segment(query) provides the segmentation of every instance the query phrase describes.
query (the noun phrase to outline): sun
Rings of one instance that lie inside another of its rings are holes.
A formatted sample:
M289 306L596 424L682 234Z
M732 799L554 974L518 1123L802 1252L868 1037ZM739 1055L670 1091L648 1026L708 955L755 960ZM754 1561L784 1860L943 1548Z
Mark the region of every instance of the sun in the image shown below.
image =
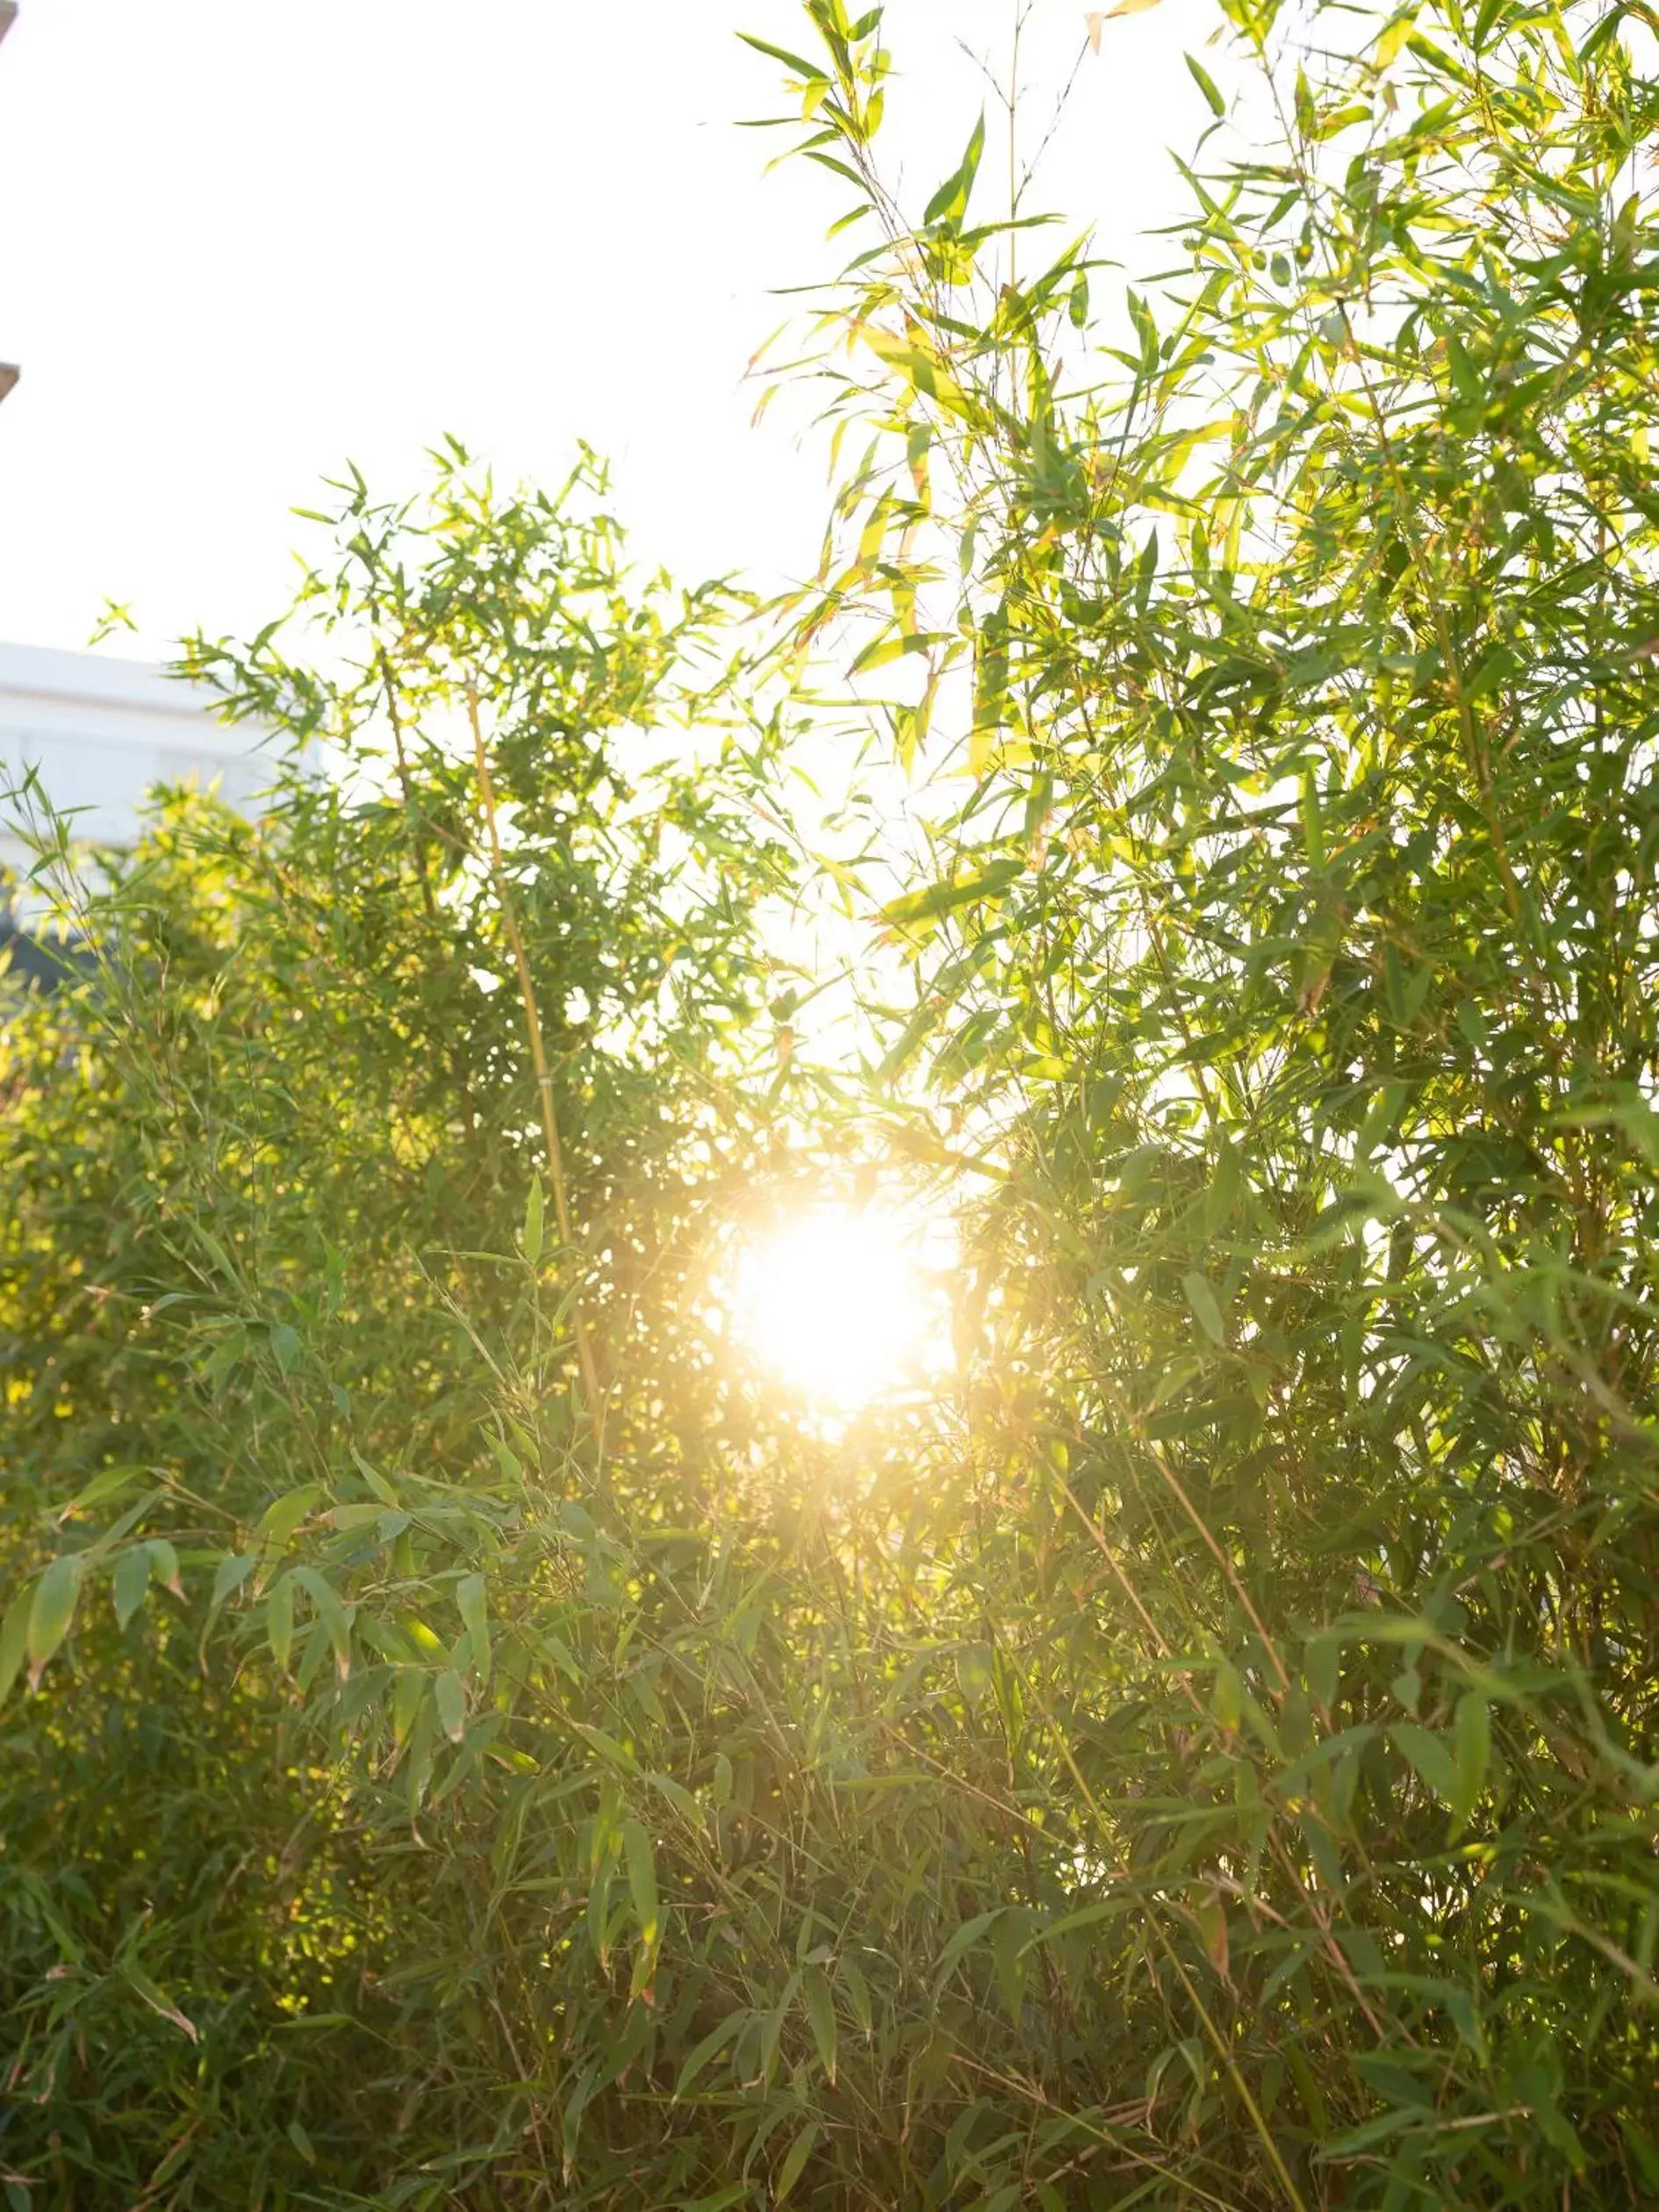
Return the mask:
M940 1329L940 1294L924 1263L925 1229L881 1208L823 1204L780 1225L742 1250L736 1270L733 1318L736 1332L758 1366L822 1410L848 1414L918 1378L935 1365Z

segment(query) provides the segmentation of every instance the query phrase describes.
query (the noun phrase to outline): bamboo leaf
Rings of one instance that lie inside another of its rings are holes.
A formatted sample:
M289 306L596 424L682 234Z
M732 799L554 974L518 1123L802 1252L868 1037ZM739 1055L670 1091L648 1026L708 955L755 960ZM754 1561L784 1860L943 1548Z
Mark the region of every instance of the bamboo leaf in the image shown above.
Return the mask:
M655 1950L659 1935L659 1906L654 1853L650 1835L640 1821L631 1819L623 1823L622 1843L631 1903L645 1948Z
M821 2124L816 2122L808 2122L794 2137L780 2167L774 2185L772 2201L775 2205L784 2203L799 2180L821 2132Z
M434 1703L440 1724L451 1742L458 1744L465 1734L465 1696L460 1679L452 1670L445 1669L437 1674L434 1682Z
M147 1598L152 1572L152 1554L148 1542L139 1542L122 1551L117 1557L111 1578L112 1602L118 1626L124 1631Z
M832 2086L837 2075L838 2035L834 1994L828 1977L821 1966L808 1965L803 1971L801 1984L802 1999L818 2058Z
M333 1649L338 1677L343 1682L349 1676L351 1661L350 1626L347 1610L337 1592L321 1573L309 1566L299 1566L293 1570L293 1579L310 1598Z
M0 1705L8 1698L26 1656L27 1634L32 1592L27 1592L13 1600L0 1624Z
M292 1646L295 1614L295 1588L293 1576L283 1575L271 1587L266 1599L266 1620L267 1641L277 1667L285 1672L289 1666Z
M1457 1812L1462 1790L1458 1766L1446 1741L1418 1722L1403 1722L1391 1725L1388 1734L1398 1749L1403 1752L1419 1778L1449 1811Z
M29 1612L25 1638L31 1689L38 1687L43 1671L62 1643L72 1623L82 1584L83 1563L80 1555L62 1555L49 1564L35 1584Z
M164 1993L146 1972L133 1961L123 1962L121 1971L126 1980L147 2006L185 2035L193 2044L199 2041L197 2027Z
M1196 1271L1189 1271L1182 1276L1182 1287L1193 1315L1204 1336L1218 1347L1224 1347L1226 1341L1225 1325L1219 1304L1207 1277Z
M485 1578L476 1572L462 1577L456 1589L456 1602L470 1641L472 1661L481 1688L487 1686L491 1676L492 1658Z

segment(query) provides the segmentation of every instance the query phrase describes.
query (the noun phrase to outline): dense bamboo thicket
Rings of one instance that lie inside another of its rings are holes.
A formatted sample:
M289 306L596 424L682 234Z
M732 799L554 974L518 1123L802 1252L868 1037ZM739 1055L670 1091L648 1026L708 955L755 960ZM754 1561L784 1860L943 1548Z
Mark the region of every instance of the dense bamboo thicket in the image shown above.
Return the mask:
M818 582L779 608L630 578L592 463L556 498L499 498L454 453L424 501L390 510L350 484L292 627L190 656L232 710L332 744L339 775L291 769L257 828L181 794L80 916L95 963L54 997L8 1002L1 1052L0 2181L11 2205L934 2208L1621 2207L1659 2191L1659 1441L1653 1234L1659 1215L1659 600L1653 463L1655 26L1646 8L1447 1L1383 15L1224 0L1226 46L1193 70L1215 113L1161 276L1091 310L1101 272L979 178L984 130L924 207L901 205L879 165L883 25L808 0L786 128L851 190L857 256L799 350L847 455ZM952 1371L830 1432L731 1356L715 1291L721 1253L761 1205L902 1177L958 1224ZM879 984L866 1057L837 1062L775 924L822 870L790 822L793 748L845 672L919 792L909 878L834 860Z

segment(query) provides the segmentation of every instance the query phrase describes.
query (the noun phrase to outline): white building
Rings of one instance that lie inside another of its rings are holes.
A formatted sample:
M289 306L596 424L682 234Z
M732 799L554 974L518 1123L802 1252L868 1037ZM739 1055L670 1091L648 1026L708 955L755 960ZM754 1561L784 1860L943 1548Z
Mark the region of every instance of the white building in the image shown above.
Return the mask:
M226 801L243 812L256 813L259 794L273 782L276 764L256 726L219 724L211 699L150 665L97 655L0 643L0 866L18 865L26 851L8 815L5 796L32 770L55 811L73 817L69 830L75 843L126 845L135 841L147 794L157 783L214 786Z

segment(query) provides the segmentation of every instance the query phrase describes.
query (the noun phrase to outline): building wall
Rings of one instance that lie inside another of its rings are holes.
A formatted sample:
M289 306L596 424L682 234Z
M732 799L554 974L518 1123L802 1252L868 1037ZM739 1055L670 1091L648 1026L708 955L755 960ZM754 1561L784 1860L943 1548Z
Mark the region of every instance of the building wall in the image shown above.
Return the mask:
M71 833L78 842L126 844L136 838L145 795L158 781L216 786L225 801L245 813L257 813L260 794L272 780L274 765L255 727L218 723L211 699L150 665L92 655L0 643L0 863L17 863L25 850L6 822L5 786L18 785L27 767L38 768L44 788L58 811L75 815Z

